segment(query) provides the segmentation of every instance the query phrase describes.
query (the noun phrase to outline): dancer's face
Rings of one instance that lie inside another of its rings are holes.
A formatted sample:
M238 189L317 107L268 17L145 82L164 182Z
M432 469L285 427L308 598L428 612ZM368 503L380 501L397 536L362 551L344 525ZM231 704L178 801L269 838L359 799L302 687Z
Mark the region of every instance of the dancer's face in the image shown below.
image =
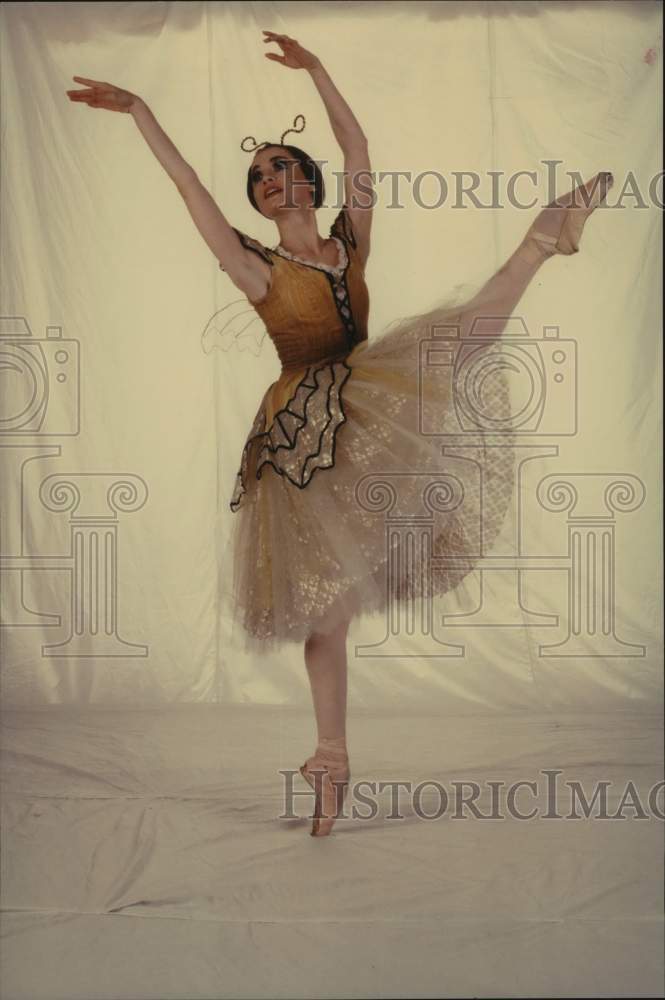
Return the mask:
M311 207L313 200L313 186L308 183L300 164L284 147L270 146L260 151L253 160L250 174L256 203L261 213L269 218L275 218L279 213L302 207Z

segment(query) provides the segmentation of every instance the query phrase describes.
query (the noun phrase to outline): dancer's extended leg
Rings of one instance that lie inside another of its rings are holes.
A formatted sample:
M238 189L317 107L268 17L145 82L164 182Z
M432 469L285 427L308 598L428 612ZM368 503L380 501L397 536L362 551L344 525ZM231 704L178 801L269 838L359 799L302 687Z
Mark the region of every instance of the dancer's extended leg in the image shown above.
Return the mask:
M480 290L476 296L466 304L464 310L460 315L460 336L467 337L475 320L482 318L482 335L488 337L501 335L506 325L506 320L512 313L541 265L553 254L532 238L533 224L517 248ZM561 228L561 218L557 217L562 210L549 210L537 219L540 232L551 232L554 236Z
M613 183L613 175L604 171L566 194L556 199L539 213L515 251L460 313L460 335L467 336L475 320L482 317L482 336L500 336L505 328L507 317L511 315L532 279L546 259L557 253L572 254L577 252L585 223L594 210L602 203Z

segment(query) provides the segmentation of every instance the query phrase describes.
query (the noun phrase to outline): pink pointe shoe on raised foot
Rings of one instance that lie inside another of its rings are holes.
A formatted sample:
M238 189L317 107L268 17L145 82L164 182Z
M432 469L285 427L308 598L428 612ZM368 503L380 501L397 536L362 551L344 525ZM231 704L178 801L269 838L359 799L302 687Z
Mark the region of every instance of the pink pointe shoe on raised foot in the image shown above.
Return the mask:
M605 199L614 182L613 175L609 172L600 172L585 183L573 189L568 193L555 199L541 211L530 228L525 239L527 245L529 240L536 244L541 255L547 257L557 254L571 255L579 251L579 244L586 221L591 214Z
M315 791L315 804L311 836L326 836L330 834L335 821L342 812L350 775L349 762L344 738L319 740L315 753L299 769L302 776Z

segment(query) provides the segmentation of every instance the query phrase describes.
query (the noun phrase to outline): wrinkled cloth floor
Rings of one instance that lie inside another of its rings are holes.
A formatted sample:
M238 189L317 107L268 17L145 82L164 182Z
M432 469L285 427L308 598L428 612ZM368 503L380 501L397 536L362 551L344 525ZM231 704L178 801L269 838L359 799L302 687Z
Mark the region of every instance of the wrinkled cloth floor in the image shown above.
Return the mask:
M294 819L282 819L282 770L294 772L313 748L312 715L301 709L243 706L194 705L153 711L51 709L3 713L2 826L2 1000L271 997L661 996L663 975L663 823L655 820L455 820L452 807L436 821L419 818L409 798L399 800L402 819L391 819L390 792L380 794L378 814L370 820L342 820L324 841L309 837L311 798L296 798ZM590 798L595 781L612 780L607 801L614 806L629 779L643 795L662 777L662 731L659 717L618 713L596 714L428 715L351 710L348 736L353 781L438 781L451 793L454 781L535 781L544 789L542 769L560 769L559 782L579 780ZM490 811L487 790L477 802L482 812ZM519 803L527 814L535 801L527 795ZM436 812L432 799L424 798L423 811ZM293 788L308 789L296 772Z

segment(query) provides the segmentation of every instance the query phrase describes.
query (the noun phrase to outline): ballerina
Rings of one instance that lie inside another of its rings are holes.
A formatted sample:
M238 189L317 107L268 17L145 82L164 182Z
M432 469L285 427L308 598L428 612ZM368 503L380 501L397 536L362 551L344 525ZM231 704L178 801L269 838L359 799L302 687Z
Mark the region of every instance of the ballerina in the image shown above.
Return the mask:
M576 254L586 221L614 183L611 173L601 173L542 209L513 253L470 301L407 318L383 335L368 341L369 296L364 274L370 251L372 174L367 137L319 59L287 35L264 31L264 42L277 42L282 53L266 52L266 57L288 68L307 71L316 86L344 156L345 202L324 239L319 233L315 216L324 199L324 181L317 163L301 148L284 142L290 128L275 142L252 143L246 195L254 209L276 225L280 241L271 248L231 225L140 97L108 83L74 76L86 89L66 92L72 101L131 115L155 156L174 182L199 232L234 285L244 294L264 322L282 364L281 376L265 390L244 446L230 504L235 517L226 550L231 568L224 590L251 649L289 642L303 643L316 721L317 747L299 770L316 793L311 835L327 836L342 811L351 776L346 736L348 626L356 614L384 611L390 596L402 602L424 594L420 577L405 560L393 562L386 551L385 525L358 500L357 486L368 469L399 474L440 468L439 446L418 432L419 405L441 422L452 410L451 395L419 389L419 343L435 323L455 320L462 340L481 317L485 350L489 351L539 268L554 254ZM470 487L463 505L448 512L435 538L434 551L455 554L456 565L431 575L432 593L443 594L455 587L477 564L479 545L473 528L481 505ZM512 491L511 450L486 449L478 461L491 502L483 512L483 539L490 547L501 526ZM418 488L405 486L406 508L417 508ZM495 395L502 417L507 415L506 392Z

